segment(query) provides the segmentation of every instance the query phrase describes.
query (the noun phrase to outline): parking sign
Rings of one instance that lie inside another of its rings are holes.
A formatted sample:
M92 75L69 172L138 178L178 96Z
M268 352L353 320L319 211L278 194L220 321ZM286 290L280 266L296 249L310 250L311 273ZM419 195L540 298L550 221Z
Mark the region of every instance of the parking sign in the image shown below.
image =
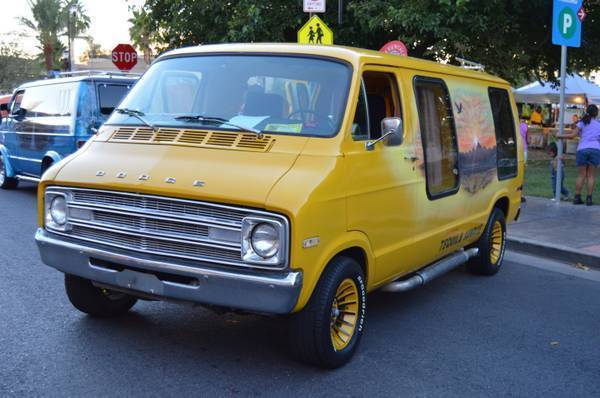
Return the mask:
M552 41L555 45L563 45L569 47L580 47L581 41L581 26L582 24L578 15L583 7L583 0L554 0L553 7Z

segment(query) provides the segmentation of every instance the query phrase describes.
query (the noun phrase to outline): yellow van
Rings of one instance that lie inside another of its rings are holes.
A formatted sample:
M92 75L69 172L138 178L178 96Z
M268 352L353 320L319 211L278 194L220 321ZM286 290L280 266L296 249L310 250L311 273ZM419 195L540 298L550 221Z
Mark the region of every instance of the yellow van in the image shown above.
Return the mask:
M95 316L115 316L127 312L139 298L194 302L210 307L290 316L291 351L302 361L334 369L350 360L363 334L367 312L366 293L380 288L394 293L414 288L464 263L471 272L492 276L502 267L507 222L518 217L523 179L523 158L514 102L508 82L484 73L422 60L345 47L283 44L233 44L185 48L161 55L133 88L102 129L81 150L47 170L39 187L39 228L35 236L43 262L65 273L65 289L76 309Z

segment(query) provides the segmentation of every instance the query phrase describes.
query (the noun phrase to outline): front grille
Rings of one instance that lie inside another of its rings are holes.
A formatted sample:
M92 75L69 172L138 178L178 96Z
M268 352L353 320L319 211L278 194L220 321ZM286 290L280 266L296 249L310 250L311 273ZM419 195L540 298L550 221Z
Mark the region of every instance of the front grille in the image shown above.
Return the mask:
M241 258L241 236L242 220L248 216L258 216L282 217L258 211L210 203L172 198L112 191L52 187L47 190L67 193L68 222L72 227L65 232L53 231L77 239L150 254L229 265L256 267L243 262Z

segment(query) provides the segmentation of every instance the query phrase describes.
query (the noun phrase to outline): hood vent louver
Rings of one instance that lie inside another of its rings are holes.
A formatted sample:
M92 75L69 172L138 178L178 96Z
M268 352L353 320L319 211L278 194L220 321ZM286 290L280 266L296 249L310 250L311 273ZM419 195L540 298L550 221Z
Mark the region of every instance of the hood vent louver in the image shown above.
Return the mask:
M149 128L142 127L138 128L123 127L116 130L108 141L115 142L128 143L167 144L171 145L194 146L209 148L228 149L247 151L267 152L275 141L271 136L265 135L262 139L258 139L254 134L248 133L226 132L221 132L198 130L159 128L155 131Z

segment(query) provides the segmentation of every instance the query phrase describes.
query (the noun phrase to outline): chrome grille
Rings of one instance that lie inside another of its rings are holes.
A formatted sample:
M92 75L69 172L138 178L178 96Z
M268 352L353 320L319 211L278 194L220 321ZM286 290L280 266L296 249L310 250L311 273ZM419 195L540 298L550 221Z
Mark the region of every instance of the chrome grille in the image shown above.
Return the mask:
M71 227L65 231L51 231L74 238L150 254L246 267L258 267L242 261L241 252L241 238L242 220L248 216L257 216L283 217L264 212L211 203L148 195L112 191L71 188L51 187L46 190L67 193L68 223Z

